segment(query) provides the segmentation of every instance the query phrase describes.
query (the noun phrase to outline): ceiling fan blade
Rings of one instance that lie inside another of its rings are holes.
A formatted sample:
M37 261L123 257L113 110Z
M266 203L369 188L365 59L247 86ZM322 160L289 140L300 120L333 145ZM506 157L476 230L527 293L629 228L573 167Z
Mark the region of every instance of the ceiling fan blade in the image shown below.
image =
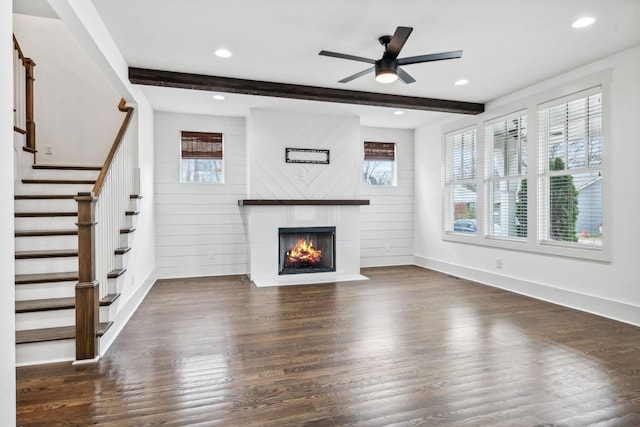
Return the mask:
M372 67L367 69L347 77L339 81L341 83L347 83L353 80L363 76L374 71L375 67Z
M396 59L407 40L413 29L412 27L397 27L397 28L393 36L387 46L384 55L384 59Z
M319 52L319 55L333 57L343 59L351 60L368 63L373 64L375 63L375 60L367 58L351 55L333 52L323 50Z
M406 72L400 68L397 69L397 74L400 80L402 80L405 84L409 84L415 82L416 80L410 75Z
M457 51L452 51L411 57L401 58L397 60L398 65L405 65L419 63L460 58L463 52L461 50Z

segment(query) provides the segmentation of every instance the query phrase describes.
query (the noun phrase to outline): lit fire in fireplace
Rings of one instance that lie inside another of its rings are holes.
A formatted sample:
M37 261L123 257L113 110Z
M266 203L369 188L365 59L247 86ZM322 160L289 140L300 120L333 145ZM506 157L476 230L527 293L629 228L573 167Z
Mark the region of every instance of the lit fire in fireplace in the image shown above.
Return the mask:
M313 246L313 241L311 240L307 243L306 239L299 239L296 245L286 252L285 266L289 267L300 268L317 266L322 263L322 250L316 249Z

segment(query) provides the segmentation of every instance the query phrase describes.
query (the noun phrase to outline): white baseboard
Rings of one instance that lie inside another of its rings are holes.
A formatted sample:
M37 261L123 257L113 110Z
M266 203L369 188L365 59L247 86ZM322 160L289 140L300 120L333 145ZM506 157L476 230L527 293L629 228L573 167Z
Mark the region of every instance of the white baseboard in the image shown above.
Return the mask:
M479 270L418 256L414 256L415 265L473 281L486 285L506 290L570 308L586 312L619 321L640 327L640 307L595 296L588 295L568 290L516 278Z

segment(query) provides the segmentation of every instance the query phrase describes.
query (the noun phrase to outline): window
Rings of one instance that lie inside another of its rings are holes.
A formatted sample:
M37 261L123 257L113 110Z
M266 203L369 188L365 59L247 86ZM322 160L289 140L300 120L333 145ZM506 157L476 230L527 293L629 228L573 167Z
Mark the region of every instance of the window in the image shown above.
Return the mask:
M499 113L487 119L487 113L446 126L443 135L443 217L442 238L447 241L467 243L505 249L579 258L607 262L612 259L607 220L611 207L607 202L609 183L607 178L608 110L608 94L612 71L606 70L566 85L535 94L498 108Z
M214 133L181 131L181 174L180 181L186 183L224 183L223 166L223 137L222 133Z
M453 132L445 135L445 231L450 232L456 232L472 234L476 234L476 218L477 190L476 178L477 174L476 133L475 129Z
M602 246L602 104L601 88L597 88L565 98L549 102L539 106L539 153L538 174L539 208L539 240L543 243L548 243L571 246L576 245Z
M492 208L486 225L487 235L497 237L522 239L527 237L528 229L527 224L528 207L527 162L527 116L523 113L518 113L510 116L492 121L485 125L486 167L486 185L485 193L490 200L488 205Z
M370 142L364 141L364 152L363 173L365 183L369 185L384 186L389 186L396 185L396 151L394 143L382 142Z

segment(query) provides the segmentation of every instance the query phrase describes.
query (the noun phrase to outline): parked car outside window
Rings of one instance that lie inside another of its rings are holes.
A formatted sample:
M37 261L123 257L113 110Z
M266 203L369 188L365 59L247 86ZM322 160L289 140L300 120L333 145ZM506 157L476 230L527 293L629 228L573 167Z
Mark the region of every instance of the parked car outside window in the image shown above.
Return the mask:
M476 219L459 219L454 222L453 227L453 231L458 232L476 233Z

